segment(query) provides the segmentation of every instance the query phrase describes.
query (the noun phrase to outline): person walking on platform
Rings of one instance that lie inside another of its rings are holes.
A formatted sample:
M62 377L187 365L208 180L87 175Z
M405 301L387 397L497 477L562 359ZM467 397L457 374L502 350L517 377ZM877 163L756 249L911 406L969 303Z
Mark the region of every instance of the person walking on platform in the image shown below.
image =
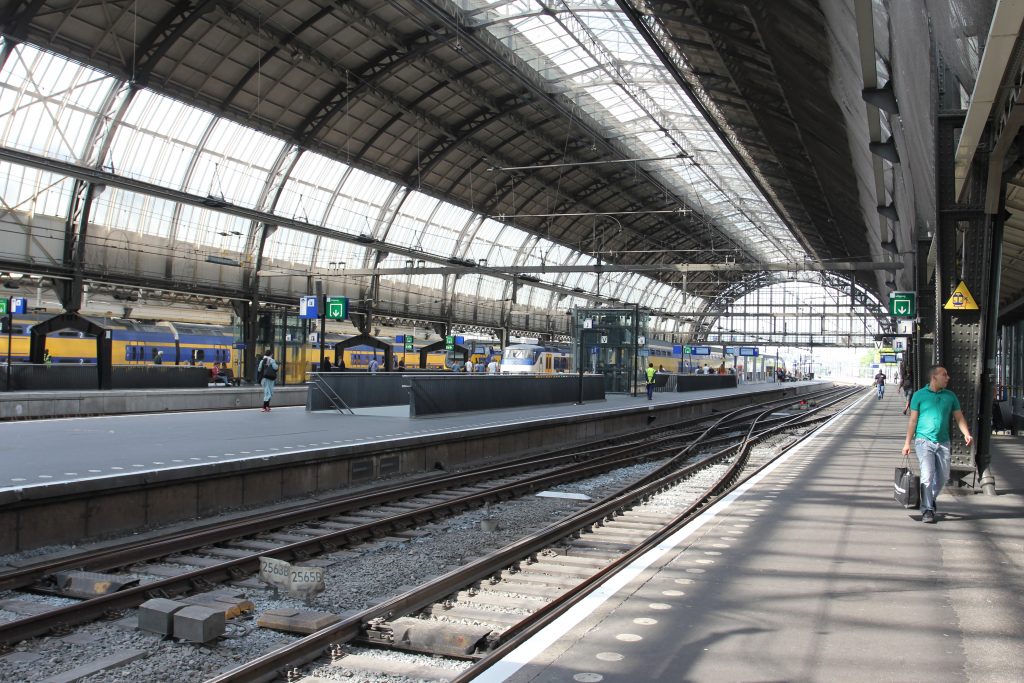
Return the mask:
M655 378L656 372L653 363L649 363L646 372L647 383L646 386L648 400L653 400L653 396L655 385Z
M274 390L277 375L278 363L273 359L272 349L267 349L257 368L257 376L264 392L262 412L271 412L270 404Z
M902 374L900 387L905 397L905 405L903 411L903 415L907 415L908 413L913 392L913 380L912 375L909 371Z
M879 372L875 375L874 379L874 383L876 386L877 399L881 400L884 396L886 376L880 369Z
M902 451L903 455L910 455L912 440L920 468L922 522L935 523L936 498L949 477L951 458L951 449L949 427L951 416L955 419L968 447L972 444L973 439L956 395L946 388L950 379L947 371L943 366L937 365L929 368L929 384L914 393L910 402L910 414L905 442Z

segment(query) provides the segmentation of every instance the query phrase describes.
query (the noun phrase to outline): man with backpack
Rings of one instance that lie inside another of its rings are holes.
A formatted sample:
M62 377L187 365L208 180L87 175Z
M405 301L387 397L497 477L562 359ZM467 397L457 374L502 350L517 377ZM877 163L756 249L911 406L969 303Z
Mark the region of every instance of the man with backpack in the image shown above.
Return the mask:
M264 391L262 412L271 412L270 404L276 382L278 367L278 363L273 359L272 349L267 349L257 368L257 377L259 382L262 386Z

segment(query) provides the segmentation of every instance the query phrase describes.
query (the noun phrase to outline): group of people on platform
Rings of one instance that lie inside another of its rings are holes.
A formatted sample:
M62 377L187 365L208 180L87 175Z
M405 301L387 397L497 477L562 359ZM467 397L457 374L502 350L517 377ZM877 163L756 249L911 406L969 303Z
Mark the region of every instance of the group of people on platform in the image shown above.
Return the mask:
M493 358L485 365L482 360L475 363L468 360L460 365L456 363L451 366L451 371L456 373L460 372L470 374L499 374L500 370L500 365L498 361Z
M736 370L734 367L726 368L725 362L723 361L718 368L714 368L708 364L704 364L703 368L697 367L694 368L694 374L714 375L715 374L720 375L735 374Z

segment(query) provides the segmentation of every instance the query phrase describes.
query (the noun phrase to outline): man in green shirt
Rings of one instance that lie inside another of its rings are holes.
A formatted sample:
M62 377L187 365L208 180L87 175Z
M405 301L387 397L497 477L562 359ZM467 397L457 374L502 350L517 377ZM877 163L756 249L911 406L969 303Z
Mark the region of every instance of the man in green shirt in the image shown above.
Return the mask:
M956 395L946 388L950 379L947 371L943 366L937 365L929 369L929 384L913 394L910 401L910 415L905 442L902 451L904 455L909 455L912 441L920 465L922 522L935 523L935 500L949 476L951 455L949 425L951 416L955 419L968 447L973 440Z

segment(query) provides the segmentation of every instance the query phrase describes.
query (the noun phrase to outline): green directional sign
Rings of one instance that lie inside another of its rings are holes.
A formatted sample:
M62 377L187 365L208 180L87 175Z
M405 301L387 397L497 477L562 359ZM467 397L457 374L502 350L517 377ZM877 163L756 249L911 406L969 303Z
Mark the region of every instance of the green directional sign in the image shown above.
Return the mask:
M685 346L684 349L684 353L689 355L690 353L691 355L691 347L689 346Z
M449 335L445 337L445 347L446 351L452 351L454 348L454 336Z
M916 296L915 292L892 292L889 299L889 314L896 317L916 317Z
M6 315L8 312L8 305L9 299L5 298L0 298L0 315Z
M407 353L414 350L414 337L411 335L404 335L404 349Z
M342 320L348 317L348 297L327 297L327 310L326 317L337 320Z

